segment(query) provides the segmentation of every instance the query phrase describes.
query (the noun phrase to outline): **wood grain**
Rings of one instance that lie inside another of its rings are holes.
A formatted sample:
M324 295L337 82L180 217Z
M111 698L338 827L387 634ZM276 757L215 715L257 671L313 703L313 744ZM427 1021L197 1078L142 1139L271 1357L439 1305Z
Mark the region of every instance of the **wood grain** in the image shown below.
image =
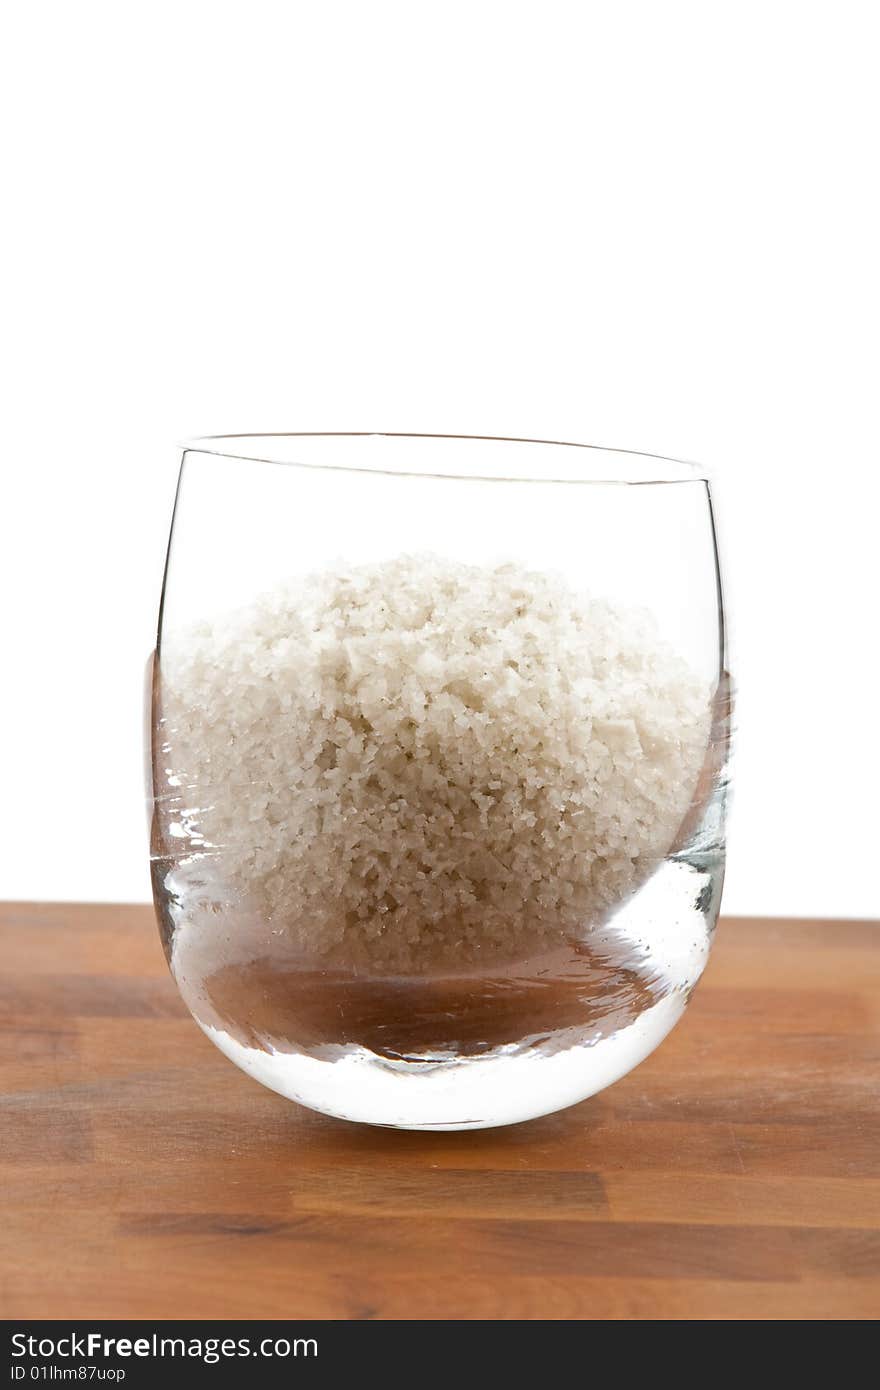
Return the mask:
M424 1135L348 1125L300 1109L252 1083L225 1060L192 1024L167 973L151 912L145 907L10 905L0 908L4 968L0 988L0 1146L0 1315L8 1318L195 1317L689 1319L862 1319L880 1316L880 929L873 923L726 920L708 970L684 1020L658 1052L618 1085L571 1110L506 1130Z

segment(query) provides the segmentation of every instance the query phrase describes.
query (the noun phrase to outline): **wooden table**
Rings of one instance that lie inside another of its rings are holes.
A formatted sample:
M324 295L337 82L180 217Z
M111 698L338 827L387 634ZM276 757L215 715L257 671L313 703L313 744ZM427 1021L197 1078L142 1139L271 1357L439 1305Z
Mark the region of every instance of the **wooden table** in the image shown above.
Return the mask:
M618 1085L568 1111L509 1129L450 1134L394 1132L338 1122L300 1109L248 1080L216 1051L191 1022L166 971L150 909L143 907L31 905L1 907L0 1044L0 1315L10 1318L655 1318L865 1318L880 1315L880 1047L880 923L727 920L691 1009L662 1048Z

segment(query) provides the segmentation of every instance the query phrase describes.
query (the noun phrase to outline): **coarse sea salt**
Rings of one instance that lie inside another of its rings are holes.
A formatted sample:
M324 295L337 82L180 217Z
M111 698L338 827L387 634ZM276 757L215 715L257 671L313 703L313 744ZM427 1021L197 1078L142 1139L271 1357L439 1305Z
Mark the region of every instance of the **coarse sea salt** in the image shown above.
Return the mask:
M303 954L397 974L522 957L566 939L584 939L634 892L671 847L695 793L710 737L710 691L661 638L647 613L574 593L560 578L509 564L488 568L428 555L403 555L388 562L330 570L279 586L232 615L179 632L162 643L161 712L168 764L189 792L185 831L193 854L210 862L213 883L249 905Z

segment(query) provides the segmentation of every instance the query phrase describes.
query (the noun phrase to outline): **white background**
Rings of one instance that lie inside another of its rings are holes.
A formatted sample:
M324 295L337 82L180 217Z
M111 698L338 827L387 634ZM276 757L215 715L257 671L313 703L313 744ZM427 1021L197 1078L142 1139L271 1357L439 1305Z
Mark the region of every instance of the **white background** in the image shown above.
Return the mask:
M228 3L37 3L11 6L2 45L3 166L2 556L5 609L0 897L134 899L147 897L140 712L143 666L151 641L181 436L226 430L379 429L531 435L620 445L704 460L717 473L741 704L727 910L742 913L877 915L877 715L878 322L878 9L871 3L486 2Z

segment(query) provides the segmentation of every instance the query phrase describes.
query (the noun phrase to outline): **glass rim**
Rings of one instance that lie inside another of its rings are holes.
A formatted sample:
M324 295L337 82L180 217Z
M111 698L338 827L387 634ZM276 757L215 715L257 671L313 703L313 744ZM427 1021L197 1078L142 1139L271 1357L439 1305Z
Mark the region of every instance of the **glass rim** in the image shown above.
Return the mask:
M196 436L180 442L184 460L191 453L241 461L331 472L347 472L439 480L485 482L518 482L615 486L665 486L677 483L710 483L708 471L697 463L645 451L569 441L508 436L378 431L276 431ZM554 476L553 472L491 473L457 471L454 467L399 467L385 459L376 463L366 458L343 462L311 461L306 458L279 457L261 441L405 441L453 444L457 441L471 445L515 445L550 451L573 451L566 459L570 465L579 455L606 456L625 461L605 474Z

